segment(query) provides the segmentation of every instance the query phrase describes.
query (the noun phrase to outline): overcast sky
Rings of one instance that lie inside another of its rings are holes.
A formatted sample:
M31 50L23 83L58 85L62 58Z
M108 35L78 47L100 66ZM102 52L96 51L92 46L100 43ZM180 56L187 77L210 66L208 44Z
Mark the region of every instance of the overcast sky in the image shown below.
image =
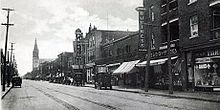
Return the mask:
M26 74L26 72L30 72L32 69L32 55L34 44L34 39L37 38L40 58L56 58L59 53L66 51L71 52L73 51L72 42L75 38L74 32L78 27L82 30L84 34L88 31L89 24L95 25L98 29L107 30L107 17L108 19L108 30L121 30L138 31L138 14L135 10L135 8L142 5L143 0L0 0L1 7L8 7L16 10L10 14L10 22L16 24L10 27L9 38L9 42L15 42L15 56L17 61L19 73L21 75ZM0 48L3 48L5 43L5 26L1 26ZM1 10L1 14L0 18L2 24L6 22L6 12Z

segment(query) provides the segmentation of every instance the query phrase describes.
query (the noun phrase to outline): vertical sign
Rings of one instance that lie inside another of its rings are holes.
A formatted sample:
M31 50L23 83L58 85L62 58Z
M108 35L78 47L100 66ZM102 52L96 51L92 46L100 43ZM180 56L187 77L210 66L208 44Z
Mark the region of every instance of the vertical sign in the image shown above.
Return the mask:
M145 8L143 7L137 7L136 10L138 11L139 15L139 41L138 48L140 52L146 52L147 50L147 46L146 39L144 35L144 18Z

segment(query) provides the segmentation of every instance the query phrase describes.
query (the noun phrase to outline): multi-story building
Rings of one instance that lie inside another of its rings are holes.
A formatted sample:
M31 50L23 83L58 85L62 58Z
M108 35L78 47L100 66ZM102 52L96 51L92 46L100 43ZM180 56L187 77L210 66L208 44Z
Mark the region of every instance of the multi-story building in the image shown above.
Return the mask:
M182 70L183 77L186 88L199 89L205 89L212 90L220 86L220 29L220 4L219 0L179 0L178 5L179 3L179 23L180 45L182 52L182 63L183 61Z
M167 65L168 55L168 25L170 30L169 32L171 45L170 46L170 53L172 61L171 62L175 67L179 67L180 63L179 64L180 60L179 55L180 55L179 46L179 21L178 10L179 12L178 5L178 0L168 0L169 2L169 13L166 12L168 12L167 5L168 7L166 0L144 0L144 6L145 10L144 17L145 18L144 23L145 37L147 40L147 44L150 44L151 55L150 68L149 77L149 81L150 87L167 89L169 84L168 69ZM181 87L182 86L181 79L180 70L175 70L173 81L175 88ZM146 66L146 61L145 61L139 64L145 64Z
M88 46L86 50L87 50L86 55L86 68L87 78L87 82L91 82L93 79L93 70L95 65L99 65L103 64L102 59L103 56L102 51L101 45L104 43L109 42L111 42L115 40L123 37L130 34L134 33L135 32L124 31L120 31L102 30L98 30L94 25L94 28L90 27L92 26L90 24L89 31L86 35L85 40L86 38L88 42Z
M63 79L64 80L68 77L70 77L72 72L70 71L72 70L73 52L63 52L58 55L58 60L57 58L59 66L58 67L58 71L60 75Z
M219 15L220 3L218 0L144 0L145 16L145 26L144 24L145 34L146 38L150 37L151 41L147 43L151 44L151 71L149 76L150 84L154 87L158 85L164 85L166 88L168 84L167 56L167 41L168 35L170 35L171 49L171 56L173 68L172 72L173 76L173 84L177 87L181 87L184 91L188 88L212 88L219 87L219 73L219 62L220 64L219 58L220 54L219 49L220 42L219 41L219 37L220 33L219 28L220 19ZM153 64L156 62L158 64Z
M109 73L112 73L113 77L114 84L117 85L122 85L139 86L139 87L144 85L144 72L142 72L140 68L135 67L136 64L140 62L138 61L144 60L144 56L143 52L139 52L138 47L139 33L137 32L133 32L135 33L130 34L115 40L111 42L105 42L101 45L102 51L102 55L101 64L106 64Z

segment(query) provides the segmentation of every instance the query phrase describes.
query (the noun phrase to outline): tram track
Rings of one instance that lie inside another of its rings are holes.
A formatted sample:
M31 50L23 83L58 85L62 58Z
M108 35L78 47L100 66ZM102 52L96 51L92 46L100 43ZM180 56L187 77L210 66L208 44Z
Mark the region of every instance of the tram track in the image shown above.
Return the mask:
M92 94L90 93L95 94L105 96L109 95L108 96L116 97L122 99L133 101L143 103L154 105L163 107L175 109L182 110L190 110L192 109L181 108L183 107L178 107L171 105L156 103L151 102L140 100L135 99L124 97L119 96L115 95L111 95L113 94L110 95L105 93L100 93L92 91L87 91L79 90L75 90L78 91L89 93ZM59 87L67 89L73 89L70 87L65 87L58 85ZM50 88L46 87L44 88L48 88L48 89Z
M88 102L93 103L91 104L95 104L97 105L105 108L111 110L121 110L120 108L112 106L112 105L100 103L95 101L93 101L89 99L81 97L67 93L60 91L50 88L44 86L44 88L45 88L52 91L65 95L75 98ZM53 96L38 88L34 87L34 88L43 93L47 96L62 104L66 107L71 110L81 110L77 108L78 107L72 106L72 105L57 98Z
M48 97L52 99L60 104L61 104L65 107L70 110L80 110L80 109L62 100L53 96L54 95L51 95L48 93L44 91L43 90L32 86L34 88Z

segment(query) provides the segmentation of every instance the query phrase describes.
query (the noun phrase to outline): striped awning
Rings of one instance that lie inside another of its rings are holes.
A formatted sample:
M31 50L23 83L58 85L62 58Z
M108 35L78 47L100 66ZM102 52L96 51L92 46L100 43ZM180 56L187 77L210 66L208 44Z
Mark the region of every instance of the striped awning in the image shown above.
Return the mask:
M136 61L124 62L113 72L113 74L117 74L130 73L135 72L133 71L135 67L135 65L141 60L134 60Z

